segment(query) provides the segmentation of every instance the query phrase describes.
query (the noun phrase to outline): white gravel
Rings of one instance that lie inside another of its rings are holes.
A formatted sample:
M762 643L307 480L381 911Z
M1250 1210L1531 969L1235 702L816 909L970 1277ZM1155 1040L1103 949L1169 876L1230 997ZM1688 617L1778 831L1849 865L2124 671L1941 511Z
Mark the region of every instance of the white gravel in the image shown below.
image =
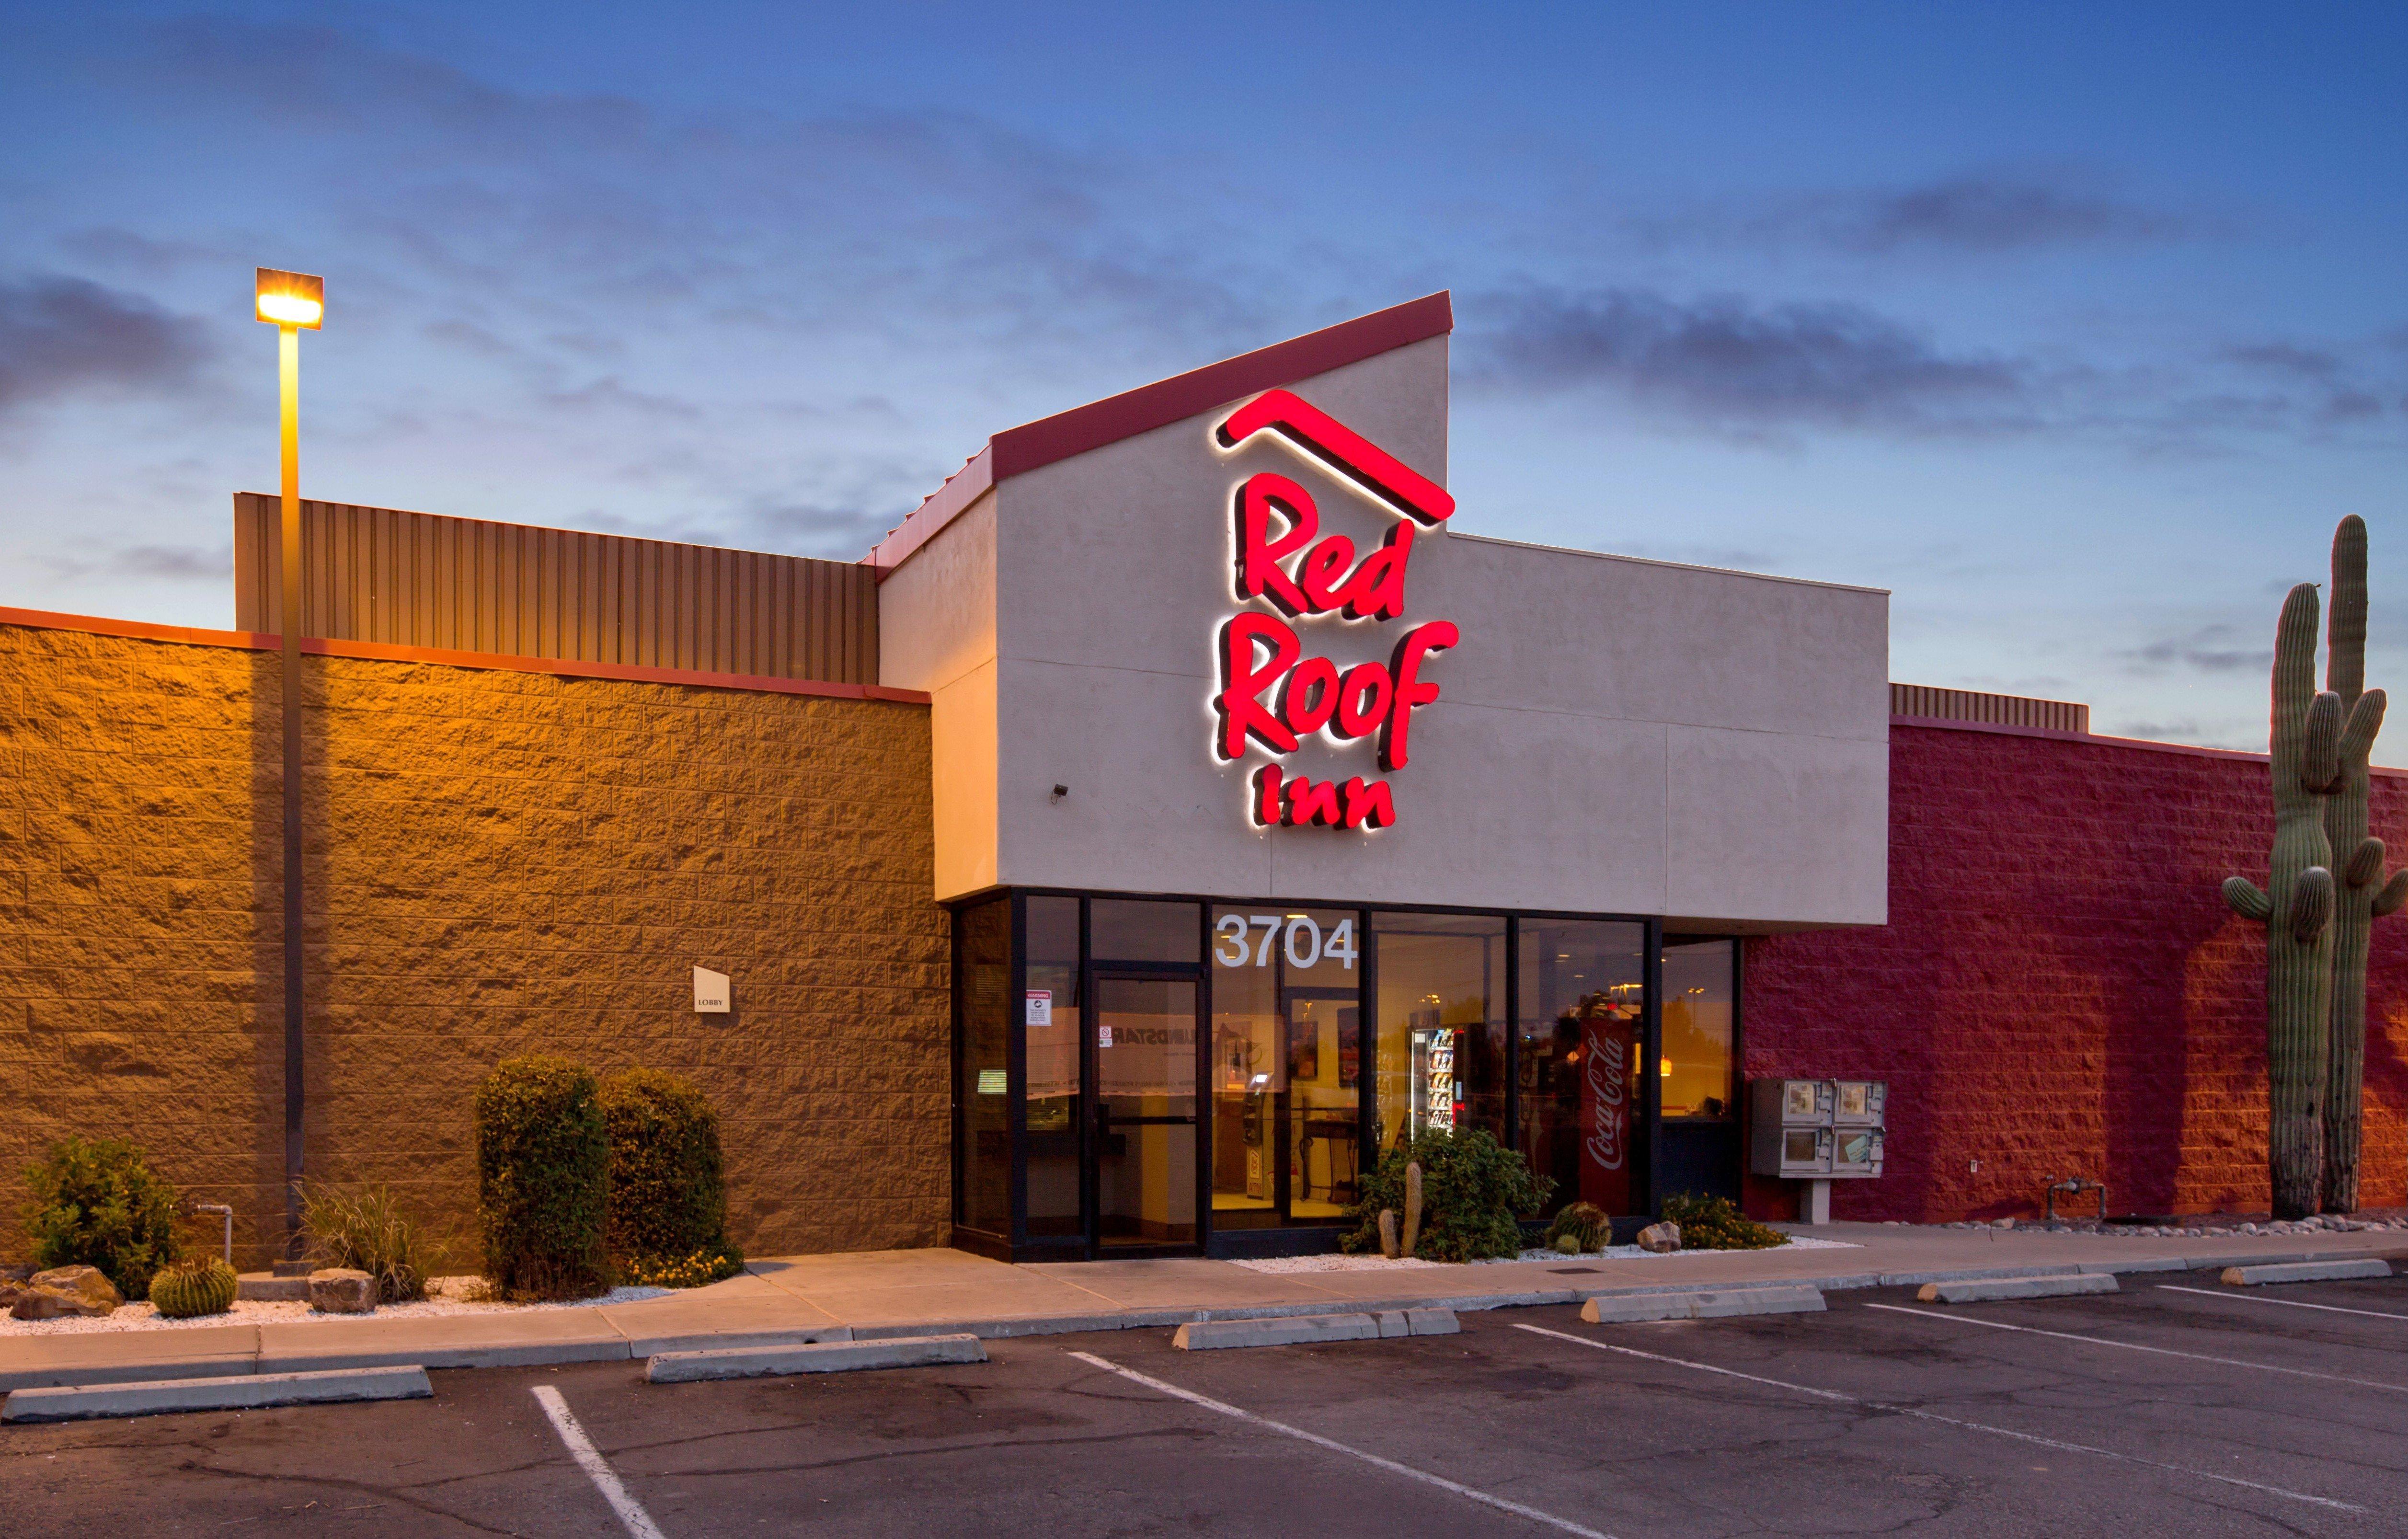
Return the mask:
M1307 1256L1234 1260L1232 1264L1258 1273L1273 1274L1342 1272L1366 1272L1438 1267L1448 1264L1419 1259L1392 1259L1376 1255L1323 1254ZM1535 1262L1565 1262L1592 1259L1636 1260L1655 1259L1657 1255L1629 1244L1573 1257L1547 1248L1526 1249L1514 1258L1489 1259L1468 1263L1474 1266L1504 1264L1508 1261ZM1793 1236L1785 1248L1808 1249L1863 1248L1853 1243ZM1667 1254L1727 1254L1692 1251Z
M1233 1264L1256 1273L1271 1274L1422 1269L1440 1267L1446 1264L1420 1259L1392 1258L1377 1255L1327 1254L1233 1260Z
M400 1318L517 1313L622 1304L666 1296L673 1290L656 1287L623 1287L598 1298L563 1302L523 1304L469 1302L462 1297L482 1280L475 1277L446 1277L430 1280L430 1298L423 1302L380 1305L372 1316L320 1314L304 1302L238 1302L225 1314L180 1319L162 1318L149 1302L127 1303L104 1317L20 1321L0 1314L0 1339L129 1330L166 1330L237 1325L284 1324L351 1320L366 1317Z

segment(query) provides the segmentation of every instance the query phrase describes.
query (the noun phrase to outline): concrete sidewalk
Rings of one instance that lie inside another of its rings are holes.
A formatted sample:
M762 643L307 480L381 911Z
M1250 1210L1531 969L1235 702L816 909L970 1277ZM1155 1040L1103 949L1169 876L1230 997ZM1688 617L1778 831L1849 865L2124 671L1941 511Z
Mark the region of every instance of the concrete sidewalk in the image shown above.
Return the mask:
M741 1277L669 1297L622 1305L410 1318L392 1317L0 1338L0 1389L413 1363L430 1368L526 1365L641 1359L658 1352L794 1341L806 1335L871 1337L968 1332L991 1337L1160 1327L1213 1319L1443 1306L1462 1310L1580 1302L1594 1296L1792 1282L1836 1289L2064 1273L2200 1270L2291 1260L2372 1256L2408 1262L2408 1235L2400 1231L2185 1240L1837 1224L1788 1230L1854 1247L1693 1253L1641 1259L1565 1258L1489 1265L1266 1274L1229 1262L1191 1259L1011 1266L946 1248L759 1259Z

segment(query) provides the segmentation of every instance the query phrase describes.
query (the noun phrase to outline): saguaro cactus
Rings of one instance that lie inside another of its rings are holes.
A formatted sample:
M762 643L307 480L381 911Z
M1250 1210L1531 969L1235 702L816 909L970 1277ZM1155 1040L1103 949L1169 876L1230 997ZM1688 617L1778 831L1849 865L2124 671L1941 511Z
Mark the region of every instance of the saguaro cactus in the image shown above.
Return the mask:
M2366 971L2372 918L2397 911L2408 898L2408 870L2384 879L2385 842L2368 834L2368 768L2372 745L2385 712L2385 692L2363 689L2367 602L2367 532L2363 520L2352 514L2342 521L2334 536L2326 690L2338 698L2346 721L2339 750L2339 780L2322 813L2329 849L2339 867L2333 923L2329 1054L2324 1101L2323 1209L2346 1213L2358 1205L2364 1057Z
M2338 695L2315 691L2315 658L2319 605L2315 585L2302 583L2289 591L2278 625L2272 684L2270 769L2276 826L2266 890L2237 875L2225 880L2222 895L2237 913L2266 925L2268 965L2266 998L2270 1092L2269 1167L2275 1216L2296 1219L2315 1212L2320 1201L2323 1135L2319 1109L2324 1098L2329 1057L2332 928L2335 888L2323 810L2339 776L2343 714Z

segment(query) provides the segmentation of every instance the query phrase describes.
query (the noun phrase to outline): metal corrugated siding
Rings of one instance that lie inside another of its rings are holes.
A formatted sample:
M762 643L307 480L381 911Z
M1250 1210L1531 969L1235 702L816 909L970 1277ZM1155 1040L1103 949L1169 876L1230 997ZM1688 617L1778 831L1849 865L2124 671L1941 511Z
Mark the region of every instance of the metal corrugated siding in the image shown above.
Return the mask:
M1973 722L2087 734L2089 730L2089 707L2086 704L1891 683L1891 709L1894 715Z
M867 566L308 500L303 503L304 636L459 651L869 685L878 683L876 573ZM236 628L280 633L275 592L279 503L264 494L236 494L235 511Z

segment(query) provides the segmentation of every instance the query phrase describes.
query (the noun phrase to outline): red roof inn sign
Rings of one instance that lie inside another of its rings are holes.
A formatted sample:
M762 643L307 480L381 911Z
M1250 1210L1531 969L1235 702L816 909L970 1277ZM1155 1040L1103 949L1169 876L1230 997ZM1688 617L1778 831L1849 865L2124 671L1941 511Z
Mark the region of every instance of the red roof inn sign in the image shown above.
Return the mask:
M1428 656L1456 644L1459 631L1452 622L1432 619L1403 629L1385 663L1367 661L1343 669L1326 656L1308 656L1293 621L1333 614L1342 623L1391 624L1403 620L1408 568L1418 525L1433 527L1453 514L1455 502L1446 491L1300 397L1274 389L1240 407L1214 432L1225 452L1267 430L1359 486L1399 518L1377 547L1358 558L1354 541L1340 533L1320 538L1320 516L1312 496L1296 481L1269 472L1254 474L1236 488L1233 503L1233 597L1240 606L1260 603L1268 609L1241 608L1220 626L1215 751L1225 762L1241 757L1252 742L1280 759L1317 734L1340 746L1372 738L1381 771L1392 773L1409 764L1412 713L1440 698L1440 686L1421 677ZM1362 777L1317 782L1271 763L1252 777L1252 813L1256 825L1382 829L1397 820L1388 782Z

